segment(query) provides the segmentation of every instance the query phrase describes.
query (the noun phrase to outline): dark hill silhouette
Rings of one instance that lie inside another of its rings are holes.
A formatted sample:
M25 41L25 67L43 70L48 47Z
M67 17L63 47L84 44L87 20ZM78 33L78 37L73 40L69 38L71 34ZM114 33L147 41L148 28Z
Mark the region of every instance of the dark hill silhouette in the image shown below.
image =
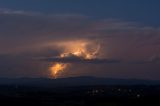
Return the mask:
M65 86L84 86L101 85L159 85L160 83L160 81L158 80L148 80L132 79L122 79L106 78L101 78L85 76L81 76L83 77L76 77L60 78L56 79L42 78L0 78L0 85L8 85L12 84L23 85L40 86L48 87Z

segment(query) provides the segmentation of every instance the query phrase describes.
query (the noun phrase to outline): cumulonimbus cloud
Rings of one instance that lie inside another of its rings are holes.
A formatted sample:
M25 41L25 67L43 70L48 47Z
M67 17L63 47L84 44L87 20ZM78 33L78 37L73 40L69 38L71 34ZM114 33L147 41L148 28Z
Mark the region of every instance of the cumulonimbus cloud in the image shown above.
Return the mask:
M52 14L44 14L42 13L38 14L35 12L30 12L5 9L0 9L0 54L9 54L7 55L15 54L21 54L19 55L28 54L35 55L41 57L46 57L43 59L39 59L44 62L37 62L38 66L34 63L22 59L19 63L21 63L23 67L20 70L19 66L14 65L8 63L18 63L18 59L14 58L12 62L9 58L7 62L1 61L1 66L6 67L4 74L8 75L12 69L12 73L18 73L20 72L28 74L28 70L31 70L31 75L33 70L34 74L41 75L46 72L43 71L48 69L48 62L76 63L89 63L93 66L96 66L93 64L97 64L101 67L104 66L102 74L108 75L105 71L107 70L116 74L124 74L123 70L127 69L126 74L131 76L133 75L130 70L134 71L135 68L141 72L140 74L151 76L148 74L152 70L154 71L153 74L159 78L158 73L160 68L160 64L155 64L153 67L150 63L160 63L158 58L153 58L145 61L145 59L155 54L160 54L160 27L146 26L139 25L139 23L135 23L118 20L100 19L95 19L84 15L72 14L65 15L65 14L58 15ZM64 42L67 40L73 41L79 39L86 39L98 41L102 43L102 47L103 58L99 58L87 60L79 57L74 57L62 58L56 57L61 51L58 47L54 45L56 41L57 42ZM92 68L87 72L91 73L94 71L100 71L100 69ZM122 64L114 64L114 66L108 69L109 63L124 63ZM82 64L79 70L83 73L83 69L87 65ZM12 68L8 69L9 65L14 67L17 69ZM45 63L45 66L39 65L39 64ZM141 61L132 61L134 60L143 60ZM113 69L118 66L120 68ZM29 64L31 69L28 69ZM143 69L139 67L142 65ZM119 61L118 59L122 60L124 61ZM144 68L148 66L150 68ZM139 75L137 72L135 75ZM126 68L128 65L129 69ZM157 72L153 70L158 70Z

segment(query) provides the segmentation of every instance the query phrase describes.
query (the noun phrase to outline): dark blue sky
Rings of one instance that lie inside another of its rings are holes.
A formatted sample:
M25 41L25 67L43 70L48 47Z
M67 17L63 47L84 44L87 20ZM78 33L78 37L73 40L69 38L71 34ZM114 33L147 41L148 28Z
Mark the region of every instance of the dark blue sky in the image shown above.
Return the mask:
M0 0L0 7L3 8L15 9L20 10L41 12L48 13L54 13L58 14L63 13L83 14L94 17L95 18L112 18L119 19L127 21L134 21L139 22L144 25L159 26L160 24L160 13L159 15L160 9L160 1L158 0Z
M0 7L2 8L6 8L20 10L32 11L50 13L58 13L56 14L63 13L70 13L83 14L95 17L96 18L113 18L130 21L135 21L141 23L145 25L159 26L160 22L160 13L159 15L160 9L160 5L159 7L160 1L158 0L75 0L53 0L55 1L49 0L4 0L0 0Z

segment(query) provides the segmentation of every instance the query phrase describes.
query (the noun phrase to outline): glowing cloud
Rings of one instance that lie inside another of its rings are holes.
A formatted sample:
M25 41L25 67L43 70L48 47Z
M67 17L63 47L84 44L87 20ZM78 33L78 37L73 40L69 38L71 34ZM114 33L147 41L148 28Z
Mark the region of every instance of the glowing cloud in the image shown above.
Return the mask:
M56 78L58 74L59 73L64 70L67 66L67 64L61 63L57 63L53 64L50 68L51 73L51 77L52 77Z
M69 63L61 62L61 60L80 61L84 61L89 62L95 59L96 60L97 60L97 56L100 49L100 45L99 44L95 46L96 45L92 42L86 41L70 41L66 42L61 42L56 45L64 48L63 49L62 53L61 53L55 58L53 59L57 59L57 62L53 62L55 63L50 67L51 73L51 77L52 75L55 79L59 73L67 68L68 64Z
M68 57L72 57L72 56L81 58L86 59L92 59L96 58L97 55L100 49L100 45L98 43L98 46L93 43L94 42L86 41L77 41L73 42L68 42L60 44L60 45L65 47L63 53L60 54L60 57L63 58Z

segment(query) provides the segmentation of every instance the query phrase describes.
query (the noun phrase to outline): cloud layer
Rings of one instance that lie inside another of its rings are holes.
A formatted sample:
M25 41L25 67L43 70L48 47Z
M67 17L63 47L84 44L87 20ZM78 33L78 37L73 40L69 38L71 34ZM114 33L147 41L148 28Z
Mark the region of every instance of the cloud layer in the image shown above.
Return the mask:
M69 73L64 73L64 76L81 75L95 75L113 77L129 77L158 79L160 74L157 70L160 70L159 63L159 58L154 59L151 57L159 57L160 51L160 27L145 26L135 22L127 22L123 20L113 19L96 19L93 17L88 16L79 14L48 14L32 12L18 11L6 9L0 9L0 54L5 55L5 60L2 55L0 64L2 70L0 73L4 73L1 75L12 76L48 76L43 73L47 73L48 62L37 62L33 64L33 58L46 57L55 57L62 52L63 48L59 48L57 45L58 42L62 42L80 40L87 40L93 42L97 42L101 44L100 57L102 59L85 60L78 58L62 58L64 59L56 58L47 58L46 61L58 62L81 63L98 63L97 65L93 65L77 64L69 70L78 70L76 71L66 71ZM135 61L139 61L143 63L143 65L138 64L132 64L128 65L128 62L124 63L117 60L129 61L133 62ZM26 59L10 58L13 57L29 57L31 61L27 61L27 66L26 65ZM22 63L17 65L8 64L13 62L13 59L15 63ZM31 69L25 69L28 65ZM8 69L5 67L12 67L12 68ZM3 66L4 62L7 65ZM105 63L112 63L110 65ZM113 63L119 63L114 65ZM76 68L78 65L79 69ZM19 65L21 68L19 69ZM32 70L31 72L28 70Z
M54 62L67 63L85 63L96 64L100 64L115 63L120 63L120 61L118 60L102 59L86 59L75 57L70 57L68 58L48 58L42 59L42 60L50 62Z

